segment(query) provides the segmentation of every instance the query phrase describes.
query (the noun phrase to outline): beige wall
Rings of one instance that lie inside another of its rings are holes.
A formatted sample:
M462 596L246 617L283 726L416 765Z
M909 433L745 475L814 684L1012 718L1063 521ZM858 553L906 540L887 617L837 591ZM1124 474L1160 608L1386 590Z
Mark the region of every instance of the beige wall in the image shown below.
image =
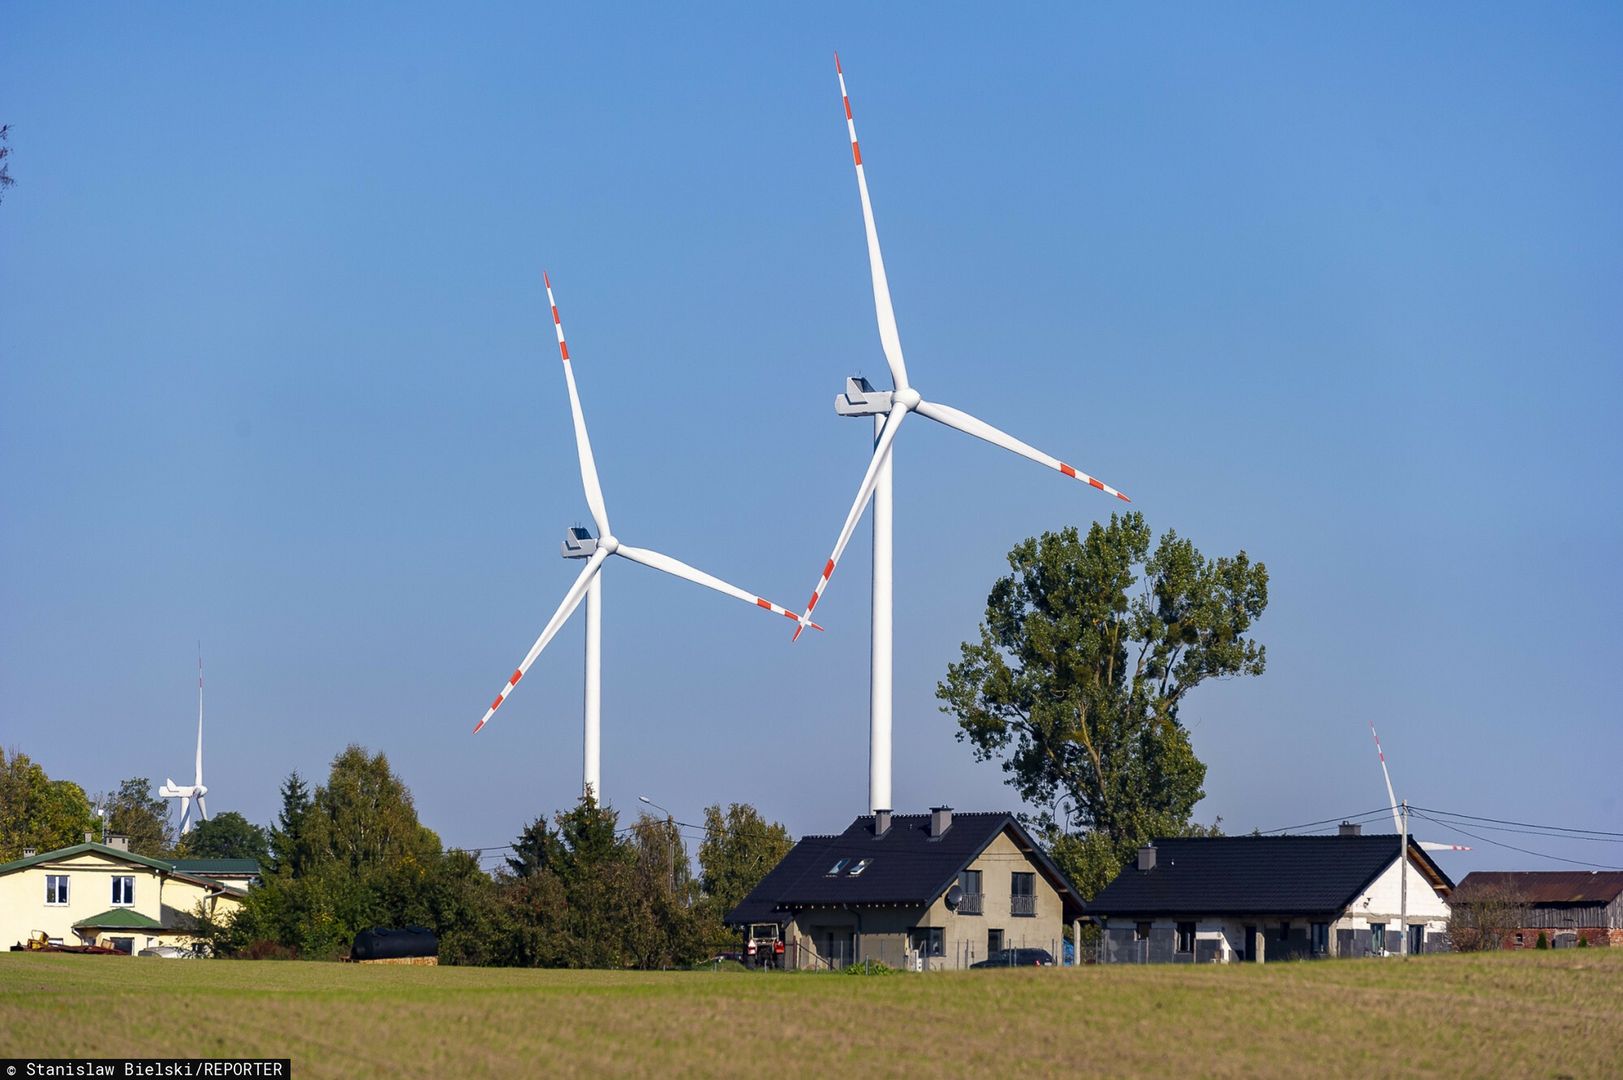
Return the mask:
M87 851L67 858L31 866L0 876L0 950L25 941L33 930L68 944L107 943L101 939L116 936L132 936L134 951L160 944L190 944L190 937L171 931L86 931L84 937L72 928L75 922L101 914L117 906L126 908L173 928L212 895L216 917L234 913L241 903L236 897L222 894L194 882L178 879L143 864L127 862L101 852ZM63 874L69 878L69 899L66 905L46 905L46 876ZM112 881L117 875L134 877L133 904L113 904Z
M877 959L893 965L908 962L909 931L916 927L942 927L945 955L929 960L931 968L952 968L987 959L989 930L1002 929L1004 948L1035 947L1050 949L1057 964L1062 959L1063 903L1059 893L1005 831L967 868L982 874L983 913L978 916L949 911L942 895L927 907L863 907L854 913L838 907L802 910L788 928L786 939L824 962L830 960L826 935L829 929L855 931L860 917L863 944L854 959ZM1011 913L1012 877L1016 871L1035 874L1035 916L1016 916Z

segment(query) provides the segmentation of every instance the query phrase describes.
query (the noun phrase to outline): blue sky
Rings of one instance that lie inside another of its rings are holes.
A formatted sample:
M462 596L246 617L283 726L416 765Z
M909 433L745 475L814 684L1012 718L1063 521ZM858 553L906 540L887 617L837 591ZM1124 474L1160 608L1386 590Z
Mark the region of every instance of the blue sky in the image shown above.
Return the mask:
M539 275L552 271L616 532L792 606L804 601L862 473L865 431L830 408L848 373L885 380L831 50L843 58L914 383L1127 490L1157 530L1174 527L1212 555L1244 548L1272 570L1265 677L1201 687L1183 713L1210 773L1199 816L1236 831L1292 825L1385 804L1367 721L1379 724L1400 794L1426 807L1524 821L1620 830L1619 587L1623 273L1623 14L1609 6L1029 8L988 20L984 6L847 6L794 17L742 5L691 11L642 4L589 15L520 5L93 8L18 3L0 15L0 122L11 123L15 186L0 205L0 737L95 791L131 775L188 779L196 640L208 663L210 804L268 821L288 770L318 778L347 741L386 751L448 843L495 845L575 796L580 772L580 618L567 627L486 732L468 732L574 576L556 549L565 527L587 519ZM709 801L750 801L797 833L837 829L866 806L867 524L818 610L830 632L790 647L788 623L617 559L605 578L604 794L625 812L645 793L692 821ZM932 695L1015 541L1110 514L1114 501L936 425L919 424L897 452L896 808L1014 806L996 766L974 763ZM1564 857L1623 866L1623 846L1484 834ZM1562 867L1482 843L1446 868Z

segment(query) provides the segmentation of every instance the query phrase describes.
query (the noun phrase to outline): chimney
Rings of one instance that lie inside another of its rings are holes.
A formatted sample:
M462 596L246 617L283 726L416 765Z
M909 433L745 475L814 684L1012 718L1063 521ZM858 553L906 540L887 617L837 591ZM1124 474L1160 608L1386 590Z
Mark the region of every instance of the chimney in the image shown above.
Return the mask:
M1154 869L1157 863L1157 851L1152 843L1139 848L1137 866L1139 871L1148 871Z
M930 834L930 839L938 839L950 829L952 824L952 808L948 806L931 807Z
M96 842L96 834L92 831L84 831L84 843L92 843Z
M112 834L108 837L108 845L116 850L129 851L129 839L128 835Z
M1345 821L1339 824L1338 835L1344 837L1361 836L1361 824L1357 824Z
M892 812L889 808L874 811L874 836L878 838L883 836L890 831Z
M22 858L30 858L37 854L37 849L33 847L25 847L22 851Z

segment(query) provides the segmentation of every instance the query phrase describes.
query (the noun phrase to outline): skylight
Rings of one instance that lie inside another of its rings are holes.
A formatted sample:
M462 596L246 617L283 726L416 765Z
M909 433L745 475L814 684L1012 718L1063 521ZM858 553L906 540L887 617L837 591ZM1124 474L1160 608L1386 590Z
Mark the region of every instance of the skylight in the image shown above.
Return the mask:
M846 866L850 863L851 859L840 859L833 865L827 873L827 876L838 876Z
M864 871L872 862L872 858L863 858L849 871L849 877L855 877L861 875Z

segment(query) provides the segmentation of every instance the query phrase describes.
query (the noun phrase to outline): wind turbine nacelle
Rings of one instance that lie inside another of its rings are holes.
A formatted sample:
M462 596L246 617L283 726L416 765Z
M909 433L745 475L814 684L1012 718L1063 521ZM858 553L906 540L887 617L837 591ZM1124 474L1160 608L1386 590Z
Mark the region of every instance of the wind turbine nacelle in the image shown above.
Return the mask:
M864 416L888 414L892 407L893 392L876 390L864 376L847 378L845 392L836 396L835 407L837 414L844 416Z
M568 530L561 546L561 556L566 559L587 559L597 550L598 542L586 528L577 526Z

